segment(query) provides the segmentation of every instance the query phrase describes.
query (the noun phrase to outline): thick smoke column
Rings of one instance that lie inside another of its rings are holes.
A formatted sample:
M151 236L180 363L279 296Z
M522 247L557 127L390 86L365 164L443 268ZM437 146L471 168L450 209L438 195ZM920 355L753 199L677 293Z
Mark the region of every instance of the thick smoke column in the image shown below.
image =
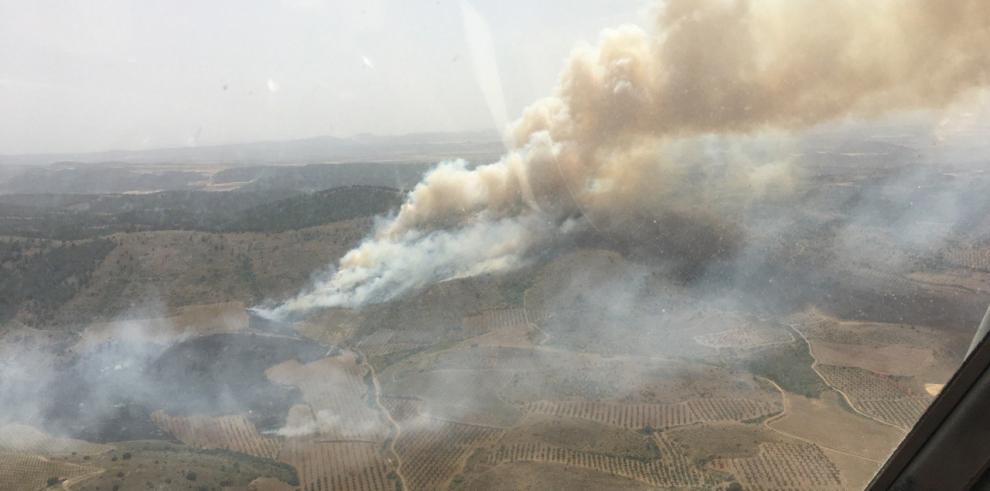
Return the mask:
M867 2L847 0L670 0L660 10L652 33L630 25L603 32L597 47L580 47L570 56L554 95L534 103L509 129L510 150L500 161L471 169L459 162L439 164L409 195L397 215L379 224L372 236L342 258L333 276L267 313L276 318L330 305L351 307L392 298L412 288L450 278L509 269L524 264L528 253L561 233L587 226L610 233L641 224L643 216L661 224L697 221L717 224L720 216L759 194L787 184L789 161L776 155L752 157L744 150L751 135L781 134L844 117L873 117L889 111L944 106L967 90L987 83L990 66L990 2L983 0L882 0ZM710 148L725 142L743 141L741 151L735 143L715 155Z

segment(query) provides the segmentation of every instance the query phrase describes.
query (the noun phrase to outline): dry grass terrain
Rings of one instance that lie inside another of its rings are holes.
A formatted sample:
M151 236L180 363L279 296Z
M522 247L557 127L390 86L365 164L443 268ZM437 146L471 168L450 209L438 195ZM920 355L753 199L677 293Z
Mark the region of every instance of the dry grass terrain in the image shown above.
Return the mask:
M452 488L476 491L493 491L510 489L532 491L596 491L607 489L626 491L654 489L654 487L642 482L602 473L594 470L559 464L535 462L515 462L511 463L503 463L480 472L469 474L460 485Z
M893 427L881 424L851 412L845 407L840 395L833 393L827 393L817 400L785 393L785 411L783 416L768 423L771 428L792 436L817 443L825 448L841 451L873 462L878 466L902 439L905 433Z
M895 344L883 346L866 346L854 344L828 342L813 339L810 343L813 355L820 364L850 367L854 367L881 374L894 375L918 375L923 373L925 369L932 366L935 361L935 356L930 348L905 344Z

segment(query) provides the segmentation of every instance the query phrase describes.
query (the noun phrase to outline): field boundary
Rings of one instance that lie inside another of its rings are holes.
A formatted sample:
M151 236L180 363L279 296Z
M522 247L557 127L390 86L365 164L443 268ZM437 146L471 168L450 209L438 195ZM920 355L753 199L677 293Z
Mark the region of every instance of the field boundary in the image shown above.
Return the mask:
M809 340L795 325L788 325L788 327L800 336L807 347L809 355L813 361L811 367L815 373L822 381L826 386L840 394L850 410L859 415L879 423L896 429L906 433L904 429L898 426L879 419L863 412L857 408L848 394L832 384L818 369L819 362L815 356Z

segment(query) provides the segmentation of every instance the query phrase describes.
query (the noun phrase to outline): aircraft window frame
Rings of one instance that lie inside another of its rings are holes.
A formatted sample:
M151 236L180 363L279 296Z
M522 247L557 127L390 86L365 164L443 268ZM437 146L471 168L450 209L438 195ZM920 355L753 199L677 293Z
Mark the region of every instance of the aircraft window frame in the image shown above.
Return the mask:
M874 477L867 490L958 489L977 489L988 480L986 474L990 458L985 444L990 438L990 379L990 346L986 334L990 326L990 307L988 307L968 355L961 366Z

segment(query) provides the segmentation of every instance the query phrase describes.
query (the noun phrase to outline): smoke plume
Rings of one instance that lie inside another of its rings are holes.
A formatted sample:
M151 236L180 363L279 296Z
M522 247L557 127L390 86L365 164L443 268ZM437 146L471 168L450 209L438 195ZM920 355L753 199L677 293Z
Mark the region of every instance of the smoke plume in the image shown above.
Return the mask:
M943 107L968 90L988 83L990 61L990 2L979 0L881 0L867 3L849 0L669 0L657 11L652 31L629 25L603 31L597 46L578 47L568 60L554 94L531 105L508 129L509 151L497 162L472 168L461 162L442 163L411 191L398 213L378 224L370 237L341 259L335 273L295 298L266 313L279 318L318 307L353 306L383 301L430 282L520 267L534 249L547 246L556 236L587 228L605 234L684 244L705 236L728 242L717 251L731 247L734 211L773 194L786 192L796 176L787 137L818 124L843 118L871 118L893 111ZM644 223L655 227L644 235Z

